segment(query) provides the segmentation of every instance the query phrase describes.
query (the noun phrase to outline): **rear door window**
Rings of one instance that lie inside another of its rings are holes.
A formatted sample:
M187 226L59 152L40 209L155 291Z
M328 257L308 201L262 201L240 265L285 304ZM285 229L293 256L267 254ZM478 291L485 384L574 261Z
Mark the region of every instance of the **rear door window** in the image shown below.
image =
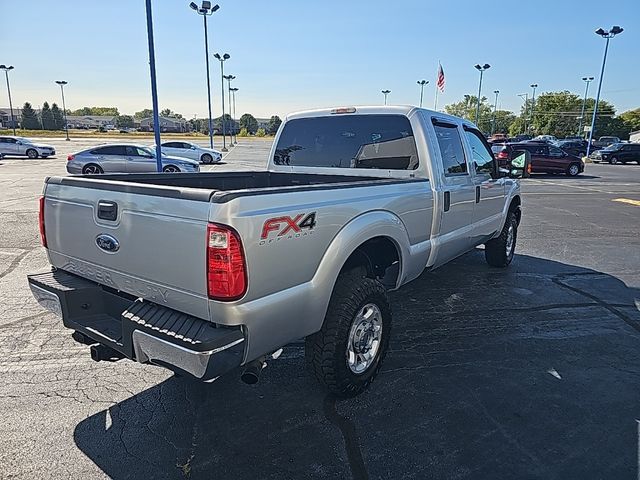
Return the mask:
M125 155L125 150L124 146L111 145L113 146L108 146L99 148L92 151L91 153L99 155Z
M484 173L491 174L495 171L494 164L494 157L480 133L476 130L465 127L465 134L472 152L472 159L474 163L476 173Z
M434 123L434 127L440 152L445 175L452 175L467 174L467 167L461 138L456 124Z
M415 170L418 166L418 157L413 132L408 118L401 115L350 115L333 116L295 119L286 122L276 148L273 160L275 165L339 168L363 168L405 170Z

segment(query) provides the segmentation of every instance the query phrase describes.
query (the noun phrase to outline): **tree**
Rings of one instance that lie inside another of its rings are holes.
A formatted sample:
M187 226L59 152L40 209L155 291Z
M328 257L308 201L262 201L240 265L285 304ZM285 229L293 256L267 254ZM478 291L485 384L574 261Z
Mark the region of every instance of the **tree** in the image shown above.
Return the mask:
M70 112L71 115L84 116L92 115L97 116L115 116L119 115L117 107L84 107Z
M640 131L640 108L635 108L637 109L626 111L619 115L619 118L623 121L624 125L628 127L632 131Z
M223 131L222 124L222 116L217 118L213 119L213 127L215 132L216 130L220 135ZM225 130L226 134L230 134L232 126L232 120L230 115L225 113L224 117L225 119Z
M149 109L144 109L142 110L134 113L134 118L137 119L141 119L148 118L153 116L153 110Z
M162 110L161 109L160 115L165 117L182 119L183 117L182 115L175 112L167 108Z
M51 112L53 119L53 125L54 123L53 129L60 130L64 129L64 119L62 111L55 102L51 107Z
M38 130L41 129L41 126L36 113L29 102L25 102L22 108L21 117L22 117L21 126L24 129Z
M241 129L246 128L249 134L254 134L258 131L258 123L256 119L250 114L246 113L241 116L239 123Z
M275 134L283 121L276 115L270 117L270 119L267 128L267 132L272 135L276 135Z
M495 133L508 133L512 124L516 121L516 115L509 111L503 110L497 110L496 112L491 114L491 121L494 126L492 130L494 134ZM495 116L495 122L492 121Z
M445 106L446 113L467 119L475 123L477 103L477 96L469 95L464 95L463 100L459 102L450 104ZM482 97L480 104L480 113L478 123L478 128L484 132L489 132L491 128L492 109L486 97Z
M134 126L134 119L132 116L128 115L120 115L116 117L115 116L114 124L119 128L133 128Z
M53 130L55 127L54 120L49 104L45 101L43 105L40 113L42 126L44 130Z

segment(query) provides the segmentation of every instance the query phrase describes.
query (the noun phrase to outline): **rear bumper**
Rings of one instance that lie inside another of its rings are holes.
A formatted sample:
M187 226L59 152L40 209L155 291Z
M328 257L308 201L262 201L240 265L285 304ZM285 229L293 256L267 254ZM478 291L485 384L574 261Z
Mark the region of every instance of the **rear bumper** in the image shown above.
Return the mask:
M74 337L83 339L82 343L103 345L114 350L124 357L143 363L155 364L181 373L185 373L203 381L211 381L241 364L244 355L245 337L240 327L225 327L106 288L96 283L60 270L52 272L27 276L29 284L35 299L44 307L61 317L66 327L82 334Z

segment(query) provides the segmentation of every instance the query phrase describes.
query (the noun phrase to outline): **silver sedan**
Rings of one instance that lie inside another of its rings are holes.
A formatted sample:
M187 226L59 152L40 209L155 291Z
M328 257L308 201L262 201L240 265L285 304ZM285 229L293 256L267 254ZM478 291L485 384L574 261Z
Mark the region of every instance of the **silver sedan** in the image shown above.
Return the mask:
M110 144L97 146L68 156L67 172L71 174L132 173L149 173L157 171L156 157L154 149L142 145L132 144ZM169 156L162 154L162 171L170 173L181 172L199 172L199 162L185 158Z

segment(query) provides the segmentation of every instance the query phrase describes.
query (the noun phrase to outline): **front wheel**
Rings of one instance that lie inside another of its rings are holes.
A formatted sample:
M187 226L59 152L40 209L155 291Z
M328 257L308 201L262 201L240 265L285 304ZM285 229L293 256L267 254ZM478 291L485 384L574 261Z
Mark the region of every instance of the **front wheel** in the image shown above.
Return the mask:
M618 164L619 162L617 158L618 157L612 157L609 162L611 164Z
M211 164L213 161L213 157L209 154L203 154L201 158L202 163L205 164Z
M28 149L26 152L27 155L29 159L36 159L38 158L38 154L37 150L33 149Z
M179 168L175 166L171 165L170 165L163 167L163 172L168 173L175 173L180 172Z
M485 245L485 259L490 266L503 268L508 266L511 262L514 255L517 237L517 232L518 224L517 217L514 211L510 210L504 226L499 236L489 241Z
M321 385L334 394L341 397L353 397L365 390L374 379L381 367L388 346L391 324L391 311L385 287L378 281L364 276L364 269L354 269L340 275L335 285L323 325L320 331L306 338L305 343L305 357L309 367Z
M580 173L580 169L578 164L571 164L568 168L565 175L574 177L576 176Z

